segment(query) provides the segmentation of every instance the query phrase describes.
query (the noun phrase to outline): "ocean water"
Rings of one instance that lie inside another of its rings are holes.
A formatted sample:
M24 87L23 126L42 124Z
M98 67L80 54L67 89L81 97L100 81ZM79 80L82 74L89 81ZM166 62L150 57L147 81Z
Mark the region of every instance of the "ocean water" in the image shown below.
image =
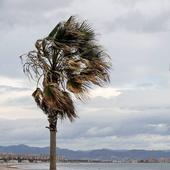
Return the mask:
M57 168L57 170L170 170L170 164L166 163L130 163L132 164L124 163L58 163ZM39 163L35 164L27 164L19 165L18 167L24 170L49 170L49 164L42 163Z

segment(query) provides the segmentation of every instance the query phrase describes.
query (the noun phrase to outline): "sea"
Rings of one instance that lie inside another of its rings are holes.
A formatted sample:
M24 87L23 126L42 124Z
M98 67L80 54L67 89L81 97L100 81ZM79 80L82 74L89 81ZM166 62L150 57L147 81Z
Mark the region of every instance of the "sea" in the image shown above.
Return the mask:
M58 163L57 166L57 170L170 170L170 164L166 163ZM17 166L23 170L49 170L49 164L45 163L38 163L36 164L25 164L19 165Z

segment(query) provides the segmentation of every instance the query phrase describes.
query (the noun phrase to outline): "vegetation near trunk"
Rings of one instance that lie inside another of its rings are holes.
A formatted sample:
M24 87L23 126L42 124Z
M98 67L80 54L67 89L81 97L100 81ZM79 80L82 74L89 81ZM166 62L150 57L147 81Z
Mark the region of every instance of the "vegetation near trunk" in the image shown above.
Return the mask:
M109 82L109 74L110 64L108 55L106 54L101 46L96 43L94 30L85 22L78 22L75 17L71 16L66 22L62 22L56 25L56 27L52 30L48 36L42 39L37 40L35 44L36 50L31 51L26 54L21 56L23 63L23 71L31 78L36 81L37 87L32 95L34 97L35 101L42 111L47 115L49 123L50 137L50 170L56 170L56 131L57 120L67 118L72 122L77 116L71 95L72 93L78 99L82 100L86 99L89 88L93 85L103 86L105 83Z

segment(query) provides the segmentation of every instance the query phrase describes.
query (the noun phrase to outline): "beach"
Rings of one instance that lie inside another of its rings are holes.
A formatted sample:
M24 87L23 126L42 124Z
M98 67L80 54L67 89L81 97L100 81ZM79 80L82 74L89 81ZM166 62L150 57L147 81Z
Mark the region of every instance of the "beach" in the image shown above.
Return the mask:
M0 170L14 170L19 169L15 166L11 165L0 165Z
M57 163L57 169L60 170L170 170L170 164L168 163ZM23 164L16 164L17 168L18 167L18 170L45 170L49 170L49 163L27 163ZM0 166L0 170L13 170L17 170L17 169L13 168L4 168L4 167L1 169L1 167ZM13 166L15 166L14 163Z

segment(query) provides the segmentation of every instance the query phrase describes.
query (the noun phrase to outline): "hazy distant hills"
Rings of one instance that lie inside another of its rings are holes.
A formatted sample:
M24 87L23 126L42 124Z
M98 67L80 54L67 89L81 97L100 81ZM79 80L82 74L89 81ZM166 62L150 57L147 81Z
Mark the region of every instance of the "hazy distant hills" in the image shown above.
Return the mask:
M67 149L62 149L58 148L57 151L60 156L62 155L63 156L67 159L78 160L88 159L106 160L112 160L119 159L117 160L126 159L136 159L141 160L139 159L158 158L162 158L162 157L166 158L170 158L170 151L161 151L141 150L117 150L101 149L97 150L81 151L75 151ZM49 147L32 147L25 145L15 145L11 146L0 146L0 153L7 153L26 154L48 154L49 150Z

